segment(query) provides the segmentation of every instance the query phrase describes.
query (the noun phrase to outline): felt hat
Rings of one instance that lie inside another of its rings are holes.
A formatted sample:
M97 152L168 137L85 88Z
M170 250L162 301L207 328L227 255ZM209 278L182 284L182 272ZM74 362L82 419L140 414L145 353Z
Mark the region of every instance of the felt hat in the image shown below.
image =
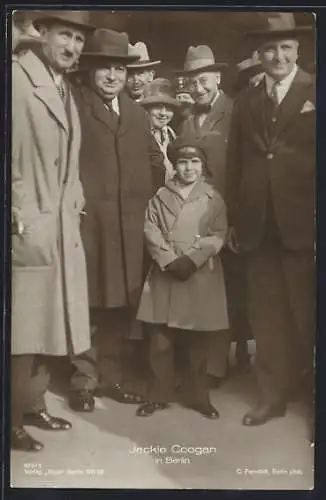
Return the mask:
M156 78L150 83L145 87L144 96L140 103L141 105L146 107L157 104L165 104L169 106L175 107L179 107L179 103L175 97L174 88L172 84L168 79L162 78Z
M47 10L42 11L36 11L33 22L33 23L37 30L42 23L57 22L62 22L76 27L86 31L91 32L95 30L95 26L90 24L90 16L88 11L82 11L72 10L74 11L62 10L53 11Z
M127 33L114 31L110 29L100 28L95 31L92 37L87 40L83 51L80 57L80 63L92 63L96 59L104 59L121 61L124 63L138 59L138 55L130 55L128 51L128 45L129 41Z
M161 60L152 61L149 56L148 48L144 42L139 41L133 45L129 43L128 49L130 56L137 56L138 60L134 62L127 65L128 69L147 68L151 68L160 64L161 64Z
M295 19L293 13L285 12L264 12L260 14L260 25L259 29L248 31L246 36L256 39L260 42L264 42L264 39L277 38L289 37L312 32L312 26L296 26Z
M174 71L176 73L182 75L189 75L198 73L204 71L218 71L222 68L228 66L227 63L221 62L216 62L214 55L210 47L206 45L200 45L196 46L190 46L187 51L186 55L183 69Z
M196 135L192 133L186 133L177 137L174 141L170 142L167 148L167 156L170 161L174 166L180 155L188 157L198 155L201 159L205 168L207 164L206 145L205 137L201 135Z

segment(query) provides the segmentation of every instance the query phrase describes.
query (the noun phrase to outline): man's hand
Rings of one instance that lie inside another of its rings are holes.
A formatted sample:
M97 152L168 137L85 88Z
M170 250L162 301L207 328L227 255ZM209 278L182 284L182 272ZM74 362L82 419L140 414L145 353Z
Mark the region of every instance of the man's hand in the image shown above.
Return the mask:
M18 215L14 210L12 213L12 233L15 234L22 235L24 231L24 225L20 219Z
M177 281L184 281L188 280L191 276L197 269L195 264L188 255L184 255L179 257L172 262L166 266L165 270L174 277Z
M233 226L229 228L229 230L227 240L227 244L230 249L233 253L240 253L241 251L238 243L237 240L234 227Z

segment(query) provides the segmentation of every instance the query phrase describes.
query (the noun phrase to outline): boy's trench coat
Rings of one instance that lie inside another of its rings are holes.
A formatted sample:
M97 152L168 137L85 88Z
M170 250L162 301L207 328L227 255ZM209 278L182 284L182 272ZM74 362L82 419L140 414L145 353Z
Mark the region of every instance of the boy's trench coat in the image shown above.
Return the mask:
M182 200L175 182L170 180L166 187L161 188L151 200L147 209L144 230L148 249L154 261L145 282L137 318L145 322L166 324L171 327L188 330L211 331L220 330L228 328L228 316L222 265L218 253L222 247L226 236L227 226L225 206L221 197L210 185L203 181L197 183L186 200ZM177 281L163 269L178 256L186 254L193 260L197 268L194 274L185 282Z
M64 107L49 72L34 52L28 51L12 63L12 213L25 226L22 235L13 226L12 243L12 354L32 354L65 355L70 352L78 354L90 348L90 340L85 259L79 229L79 215L84 203L79 174L80 125L76 107L70 93L71 113L71 128Z

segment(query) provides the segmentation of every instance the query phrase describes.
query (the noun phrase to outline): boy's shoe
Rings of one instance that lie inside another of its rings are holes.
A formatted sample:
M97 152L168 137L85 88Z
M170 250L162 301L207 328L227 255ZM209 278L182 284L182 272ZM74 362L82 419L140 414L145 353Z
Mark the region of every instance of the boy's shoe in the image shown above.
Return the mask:
M136 412L136 416L140 416L144 417L152 415L155 411L160 410L162 410L168 407L168 404L164 403L152 402L146 402L139 407Z

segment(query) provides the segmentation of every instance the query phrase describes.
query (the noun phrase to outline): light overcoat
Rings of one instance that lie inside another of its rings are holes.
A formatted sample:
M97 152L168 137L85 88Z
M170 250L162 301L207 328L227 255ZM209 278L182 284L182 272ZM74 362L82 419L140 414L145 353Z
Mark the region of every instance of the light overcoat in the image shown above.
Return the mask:
M176 181L169 181L165 187L160 188L155 196L150 200L146 214L144 230L148 249L154 261L146 279L137 316L139 320L150 323L164 323L171 327L189 330L213 331L228 328L228 320L226 299L222 265L218 254L224 243L227 227L225 205L217 191L201 179L194 187L187 199L182 198ZM163 269L179 256L187 254L196 265L197 271L185 282L177 281Z
M12 63L12 213L23 225L23 234L13 228L12 243L12 354L32 354L65 355L69 352L80 353L90 348L90 340L85 259L79 229L80 215L84 202L81 184L79 178L79 153L81 137L78 114L72 96L69 91L70 111L70 120L50 74L41 59L32 51L28 51Z

